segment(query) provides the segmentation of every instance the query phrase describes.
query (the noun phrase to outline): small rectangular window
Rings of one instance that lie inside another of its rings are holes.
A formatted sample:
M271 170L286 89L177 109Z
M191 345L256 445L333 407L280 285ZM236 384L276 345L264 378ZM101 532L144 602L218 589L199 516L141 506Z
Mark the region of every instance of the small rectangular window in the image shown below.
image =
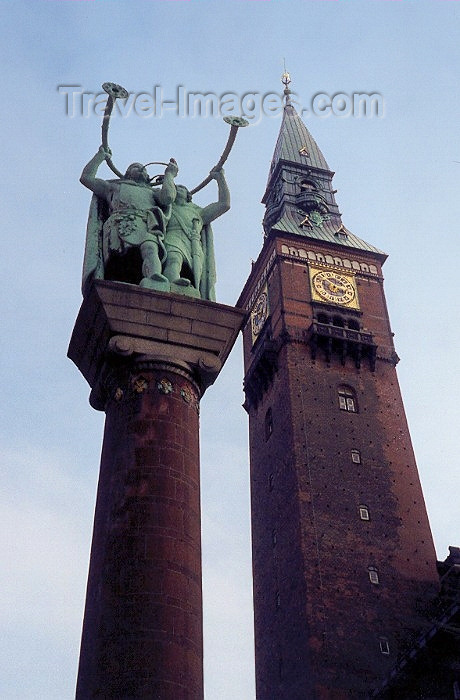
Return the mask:
M340 389L338 392L339 406L340 410L357 413L358 411L357 402L355 397L351 389Z
M369 509L365 506L360 506L359 509L359 515L361 520L368 521L370 520Z
M352 462L356 464L360 464L361 462L361 455L359 451L354 449L352 450L351 451L351 456Z
M388 640L385 638L380 638L379 643L381 653L385 655L389 655L390 654L390 650Z
M377 569L374 567L369 567L368 571L369 579L372 584L377 585L379 584L379 577Z

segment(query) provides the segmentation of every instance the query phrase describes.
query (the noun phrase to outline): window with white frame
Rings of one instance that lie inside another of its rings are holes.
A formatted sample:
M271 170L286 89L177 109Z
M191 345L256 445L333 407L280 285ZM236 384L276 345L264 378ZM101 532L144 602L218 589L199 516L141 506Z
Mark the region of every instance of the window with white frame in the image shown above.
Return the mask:
M352 413L358 413L358 406L356 396L354 390L350 387L343 386L338 389L338 394L339 410L346 411Z
M379 578L379 576L377 568L373 566L368 566L368 571L369 579L372 584L377 585L380 583Z
M351 452L351 458L352 462L356 464L360 464L361 462L361 455L360 451L356 449L352 449Z

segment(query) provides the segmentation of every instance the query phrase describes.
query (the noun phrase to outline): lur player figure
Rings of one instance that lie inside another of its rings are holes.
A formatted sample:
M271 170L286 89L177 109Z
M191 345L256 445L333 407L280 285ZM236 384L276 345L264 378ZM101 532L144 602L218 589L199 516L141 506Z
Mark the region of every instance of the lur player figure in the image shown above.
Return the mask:
M94 193L88 221L83 277L83 292L85 296L92 278L110 279L158 289L169 289L169 282L162 273L162 265L166 256L164 241L167 223L176 194L174 179L179 169L173 158L166 167L161 188L152 188L146 168L140 163L131 163L122 179L106 181L95 176L102 162L111 156L111 151L102 145L83 170L80 181Z
M176 285L180 287L191 287L197 290L202 299L215 300L215 284L216 278L213 239L210 223L230 209L230 195L222 168L210 172L211 177L217 181L218 189L218 201L202 208L191 201L192 196L187 188L181 184L176 186L177 195L171 209L171 214L167 225L164 243L166 250L166 260L163 272L170 282L173 290Z
M123 175L112 163L108 139L109 120L116 100L128 98L128 92L121 86L114 83L104 83L102 87L108 95L102 126L102 145L83 170L80 181L93 192L88 221L84 262L82 290L84 296L88 295L93 279L104 279L138 285L160 291L173 292L207 300L215 300L215 266L213 241L210 223L230 209L230 196L222 167L232 147L239 127L248 125L247 121L239 117L223 117L231 128L227 143L219 161L207 178L191 191L181 185L176 187L174 180L178 172L177 162L172 157L166 166L164 174L150 179L144 164L132 163ZM208 184L214 178L218 183L218 201L203 208L190 201L192 195ZM97 170L104 160L118 179L104 180L97 177Z

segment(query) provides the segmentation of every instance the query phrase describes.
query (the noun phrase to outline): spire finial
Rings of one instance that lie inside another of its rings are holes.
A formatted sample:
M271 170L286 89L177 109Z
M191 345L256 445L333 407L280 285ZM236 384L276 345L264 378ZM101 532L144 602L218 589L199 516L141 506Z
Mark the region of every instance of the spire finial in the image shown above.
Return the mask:
M284 93L285 97L285 102L286 106L291 104L290 99L291 92L288 86L291 82L291 78L289 73L288 71L287 73L285 59L284 62L284 72L281 78L282 83L285 85Z

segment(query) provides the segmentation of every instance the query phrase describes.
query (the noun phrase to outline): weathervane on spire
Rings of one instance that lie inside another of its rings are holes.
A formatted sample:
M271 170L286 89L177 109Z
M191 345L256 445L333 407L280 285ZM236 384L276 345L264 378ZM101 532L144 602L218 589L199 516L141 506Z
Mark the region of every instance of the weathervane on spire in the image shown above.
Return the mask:
M286 102L286 106L291 104L290 99L291 92L288 86L291 82L291 78L289 72L286 71L286 65L284 60L284 72L281 78L282 83L285 85L284 93Z

